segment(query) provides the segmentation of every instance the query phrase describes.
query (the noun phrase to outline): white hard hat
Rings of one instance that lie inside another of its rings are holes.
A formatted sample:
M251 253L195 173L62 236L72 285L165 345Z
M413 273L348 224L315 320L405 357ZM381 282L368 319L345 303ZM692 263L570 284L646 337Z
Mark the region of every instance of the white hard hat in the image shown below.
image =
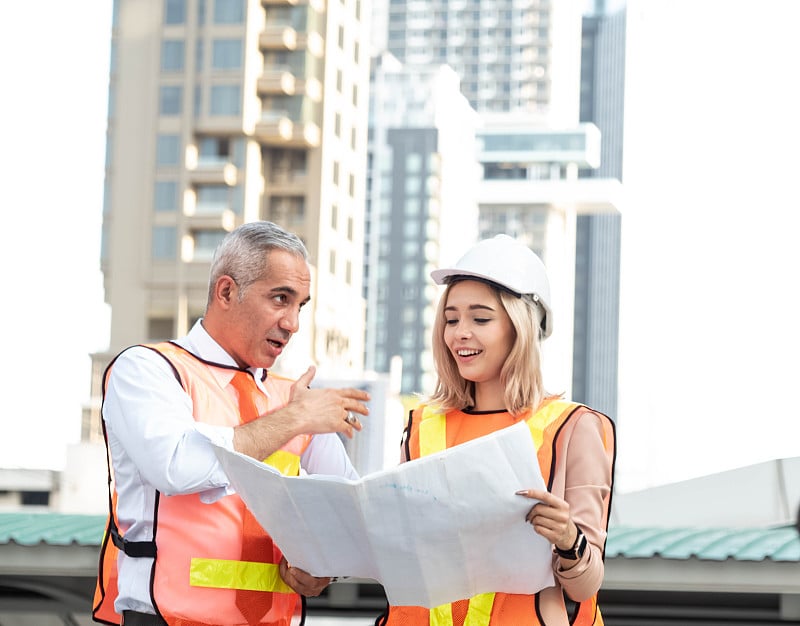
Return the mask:
M529 248L506 234L499 234L491 238L480 241L461 257L454 267L432 271L431 276L437 284L448 284L454 276L475 277L498 285L519 296L523 294L531 295L537 301L544 311L544 318L542 322L543 339L552 334L553 317L550 305L550 287L545 267L541 259Z

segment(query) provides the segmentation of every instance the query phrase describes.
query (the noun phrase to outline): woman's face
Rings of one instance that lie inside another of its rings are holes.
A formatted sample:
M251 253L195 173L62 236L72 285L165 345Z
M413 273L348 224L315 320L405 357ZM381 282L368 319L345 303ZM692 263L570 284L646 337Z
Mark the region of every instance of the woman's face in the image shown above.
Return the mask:
M444 340L463 378L478 383L499 382L501 370L509 354L515 339L515 332L509 317L492 288L488 285L479 281L463 280L454 284L449 290L444 311L445 319Z

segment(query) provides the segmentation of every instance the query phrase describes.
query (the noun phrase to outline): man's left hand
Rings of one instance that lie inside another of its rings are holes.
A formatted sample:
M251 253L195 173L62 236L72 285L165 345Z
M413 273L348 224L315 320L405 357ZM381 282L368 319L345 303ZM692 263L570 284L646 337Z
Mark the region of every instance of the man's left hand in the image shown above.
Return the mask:
M279 565L279 573L284 582L297 593L304 596L311 597L317 596L330 584L331 580L328 576L319 578L312 576L303 570L289 565L284 556Z

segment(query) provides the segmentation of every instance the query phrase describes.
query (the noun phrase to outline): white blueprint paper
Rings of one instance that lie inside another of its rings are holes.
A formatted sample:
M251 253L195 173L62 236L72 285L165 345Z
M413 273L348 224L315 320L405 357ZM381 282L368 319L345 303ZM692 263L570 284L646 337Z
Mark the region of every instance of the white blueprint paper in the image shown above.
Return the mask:
M528 426L522 422L482 438L351 481L327 475L288 477L249 457L217 447L217 453L231 483L292 564L316 576L345 576L373 579L382 585L390 604L431 607L486 592L533 593L553 584L550 544L533 530L524 517L535 502L514 493L521 488L545 489Z

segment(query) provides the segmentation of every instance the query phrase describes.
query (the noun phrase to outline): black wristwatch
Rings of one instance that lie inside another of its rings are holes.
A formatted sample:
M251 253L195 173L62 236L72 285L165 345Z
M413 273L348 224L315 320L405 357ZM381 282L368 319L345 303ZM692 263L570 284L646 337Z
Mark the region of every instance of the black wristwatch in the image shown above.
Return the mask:
M588 542L580 527L576 525L577 533L575 542L571 548L564 550L554 546L554 552L560 557L572 560L579 560L585 552Z

